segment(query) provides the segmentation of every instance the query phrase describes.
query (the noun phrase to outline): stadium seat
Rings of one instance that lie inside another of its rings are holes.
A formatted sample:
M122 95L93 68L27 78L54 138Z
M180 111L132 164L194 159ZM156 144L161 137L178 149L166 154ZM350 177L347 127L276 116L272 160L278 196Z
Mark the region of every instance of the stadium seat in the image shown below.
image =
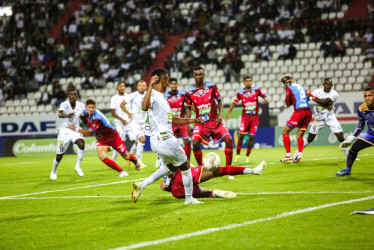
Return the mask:
M338 64L342 62L342 58L340 57L335 57L333 60L335 64Z
M339 83L343 85L344 85L348 82L347 77L339 77Z
M357 69L355 69L351 71L352 76L359 76L360 75L360 71Z
M346 70L343 71L343 76L347 77L351 76L351 70L346 69Z
M359 76L356 78L356 82L360 84L366 83L365 82L365 77L363 76Z
M353 90L361 90L362 88L360 83L355 83L353 86Z
M343 76L343 72L340 70L336 70L334 76L335 77L337 78Z
M7 113L8 108L6 106L2 106L1 108L0 106L0 114L4 114Z
M347 64L345 63L341 63L338 65L338 69L341 70L345 70L347 68Z
M344 90L346 91L350 91L354 88L353 87L351 83L346 83L344 86Z
M309 73L309 77L312 78L312 79L317 77L317 72L316 71L312 71Z
M355 68L355 63L350 63L352 62L346 64L348 70L351 70Z

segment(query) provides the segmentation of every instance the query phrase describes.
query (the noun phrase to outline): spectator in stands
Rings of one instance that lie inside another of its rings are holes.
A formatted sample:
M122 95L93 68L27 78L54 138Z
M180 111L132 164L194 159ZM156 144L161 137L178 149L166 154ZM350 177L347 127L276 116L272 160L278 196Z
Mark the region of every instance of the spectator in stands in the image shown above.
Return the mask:
M320 53L320 55L318 56L326 58L328 55L328 47L329 49L328 45L327 45L325 40L323 40L321 44L319 49Z
M57 99L54 105L56 108L60 106L61 103L65 101L67 97L66 93L63 89L62 86L59 86L59 90L58 91L54 97L57 98Z
M256 48L254 50L255 60L256 62L260 60L261 60L263 51L261 48L261 46L259 43Z
M371 61L372 67L373 69L374 67L374 42L372 42L370 46L370 47L367 48L365 52L365 56L364 63L370 61Z
M289 52L288 58L292 60L294 60L294 58L295 58L297 54L297 50L295 46L294 46L292 42L290 42L288 50Z
M210 45L207 53L207 56L208 60L207 58L208 63L213 63L217 65L219 67L218 54L216 50L216 47L214 45Z
M223 70L225 78L225 83L230 83L231 81L231 74L232 64L231 59L230 57L226 55L221 62L221 63Z
M289 55L289 51L288 47L287 47L285 42L284 41L280 47L279 47L278 51L279 57L278 55L278 60L285 60L287 59Z
M269 44L268 44L264 47L266 48L262 51L261 58L263 60L269 61L271 58L271 52L269 48Z
M244 68L244 63L241 59L240 55L237 55L233 57L232 65L231 68L233 77L235 82L239 82L241 77L240 73L242 68Z
M337 48L336 53L337 56L341 56L341 57L345 56L346 52L346 46L342 38L340 38L337 44Z
M84 80L81 85L81 88L84 89L93 89L92 82L91 83L90 79L88 75L86 75Z
M49 104L51 100L51 96L49 92L48 93L48 89L49 88L45 87L41 95L40 99L37 103L37 105L45 105Z
M364 35L362 36L367 39L365 40L369 43L371 43L373 40L373 35L370 28L367 28L367 29Z
M14 90L16 99L22 99L26 98L27 94L27 90L25 86L24 85L23 81L19 81Z
M350 37L348 39L348 48L355 48L357 46L355 32L353 31L351 32L350 33Z
M4 91L3 93L4 86L2 85L0 85L0 106L1 108L4 104L5 102L4 99L5 101L4 95Z
M330 56L335 57L337 54L337 46L333 39L330 39L330 42L328 46L328 52L327 56Z

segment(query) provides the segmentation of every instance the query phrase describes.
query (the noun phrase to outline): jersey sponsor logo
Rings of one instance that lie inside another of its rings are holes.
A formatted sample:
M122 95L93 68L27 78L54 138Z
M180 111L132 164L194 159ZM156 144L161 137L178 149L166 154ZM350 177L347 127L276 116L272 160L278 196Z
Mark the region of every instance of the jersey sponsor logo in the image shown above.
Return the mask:
M194 93L193 92L193 96L202 97L207 93L209 92L209 91L208 87L206 90L205 87L203 91L203 89L200 89Z
M178 101L180 96L179 95L177 96L172 96L170 99L169 97L169 101L174 103Z

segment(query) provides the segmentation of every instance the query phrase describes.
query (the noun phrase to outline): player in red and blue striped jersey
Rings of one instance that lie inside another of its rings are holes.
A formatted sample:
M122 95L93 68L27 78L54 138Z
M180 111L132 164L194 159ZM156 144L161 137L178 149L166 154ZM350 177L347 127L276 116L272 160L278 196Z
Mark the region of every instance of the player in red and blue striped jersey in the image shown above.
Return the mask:
M70 129L74 130L78 129L77 133L78 132L86 136L90 136L94 134L97 140L97 151L99 159L103 161L106 165L119 172L120 172L119 177L124 177L129 174L120 167L119 167L117 163L107 157L107 153L111 150L110 147L119 152L124 159L133 162L138 170L142 167L139 161L131 154L127 152L127 149L120 136L113 125L110 124L108 120L102 112L96 109L96 102L92 99L88 99L86 102L86 109L84 112L89 130L85 130L78 128L71 124L68 125Z

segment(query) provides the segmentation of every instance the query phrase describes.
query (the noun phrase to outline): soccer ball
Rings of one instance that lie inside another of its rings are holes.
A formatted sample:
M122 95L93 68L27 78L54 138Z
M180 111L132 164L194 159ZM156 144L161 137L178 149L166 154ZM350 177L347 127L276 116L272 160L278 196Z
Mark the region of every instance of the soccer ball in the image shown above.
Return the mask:
M212 152L205 154L203 158L203 167L207 170L214 170L220 167L220 158L216 153Z

